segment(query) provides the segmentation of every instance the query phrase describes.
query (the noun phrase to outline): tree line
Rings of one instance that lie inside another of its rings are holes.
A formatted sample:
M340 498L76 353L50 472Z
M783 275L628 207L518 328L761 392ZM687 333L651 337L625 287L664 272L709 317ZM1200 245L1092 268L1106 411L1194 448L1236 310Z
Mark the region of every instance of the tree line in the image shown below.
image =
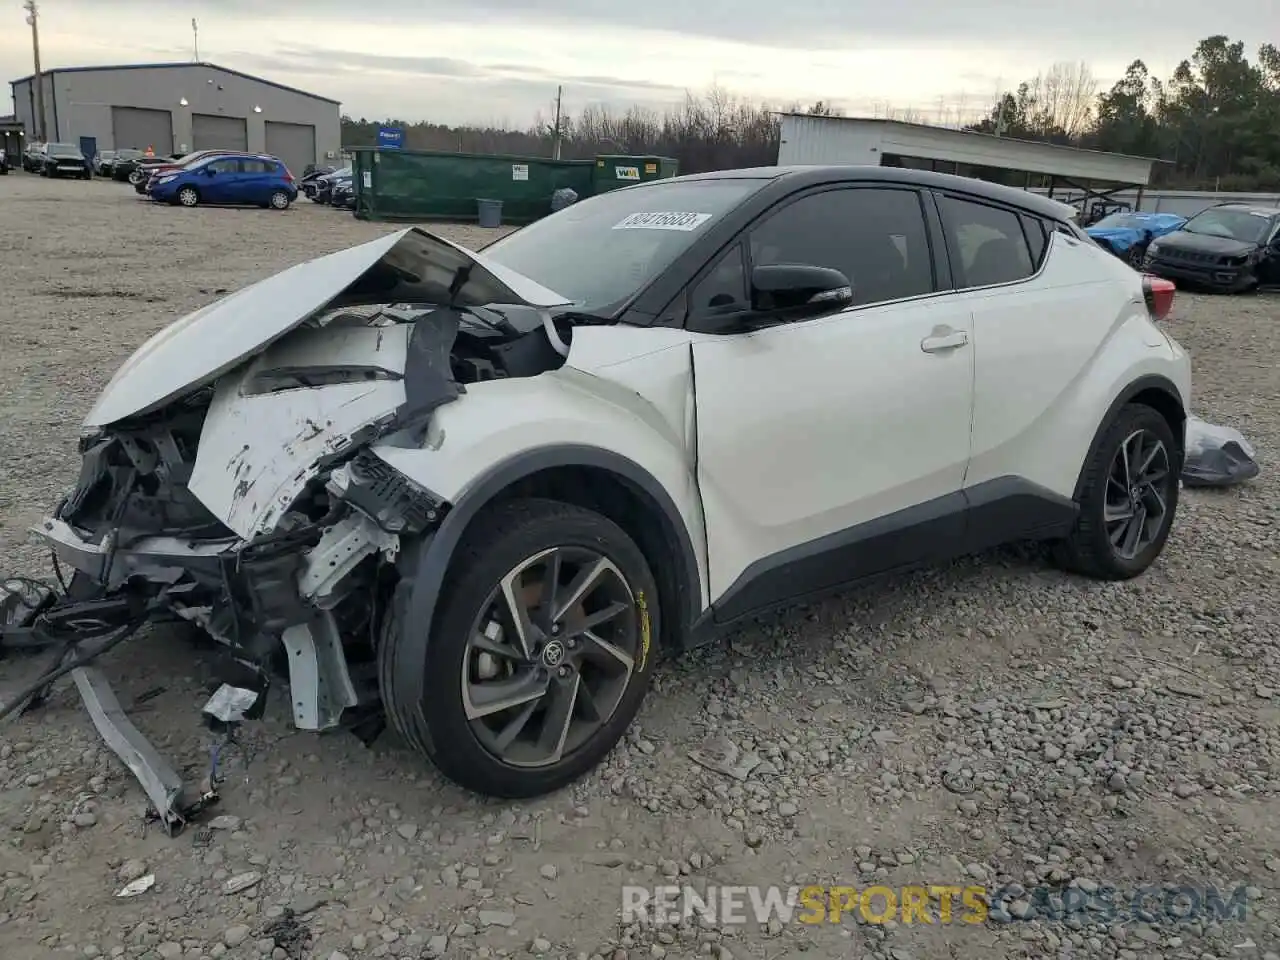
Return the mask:
M1137 59L1110 89L1102 90L1086 63L1058 63L1014 88L997 94L985 116L960 128L1011 137L1163 159L1153 172L1155 186L1232 191L1280 191L1280 48L1264 43L1251 61L1242 43L1217 34L1206 39L1162 81ZM560 120L559 139L563 159L585 159L609 153L676 157L684 173L776 163L780 134L779 111L836 117L842 113L832 102L774 105L749 101L717 86L703 95L687 94L682 103L663 111L636 106L620 111L597 105ZM556 137L555 125L542 119L526 130L343 118L343 146L374 146L380 125L403 127L406 149L551 157ZM910 109L887 114L904 122L928 122L928 118Z

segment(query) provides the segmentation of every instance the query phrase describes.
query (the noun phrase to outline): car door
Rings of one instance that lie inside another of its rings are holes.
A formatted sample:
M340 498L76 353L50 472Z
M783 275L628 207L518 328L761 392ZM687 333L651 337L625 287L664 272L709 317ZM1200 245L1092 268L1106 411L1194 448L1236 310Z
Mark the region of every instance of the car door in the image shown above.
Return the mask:
M241 163L241 170L237 187L237 202L256 204L266 203L270 199L269 174L274 167L261 159L251 158L242 158Z
M233 157L217 157L206 162L201 169L204 183L201 187L201 193L206 202L217 204L235 202L234 198L238 179L240 175L240 159Z
M1075 431L1080 411L1071 404L1071 390L1116 327L1133 311L1131 286L1106 279L1113 274L1109 263L1099 270L1100 250L1075 236L1071 229L982 199L956 194L939 194L938 201L959 300L971 304L976 348L972 452L964 489L974 507L970 522L976 529L995 513L999 520L984 523L990 531L1000 526L1000 539L1034 535L1042 525L1060 522L1069 506L1079 469L1078 453L1062 439Z
M918 561L960 538L964 525L962 486L969 452L973 373L969 307L941 294L924 194L879 183L802 194L766 214L690 288L690 330L716 330L715 314L746 306L753 266L796 262L840 269L852 283L855 305L830 315L756 330L707 334L693 344L697 431L697 475L704 501L713 603L722 619Z

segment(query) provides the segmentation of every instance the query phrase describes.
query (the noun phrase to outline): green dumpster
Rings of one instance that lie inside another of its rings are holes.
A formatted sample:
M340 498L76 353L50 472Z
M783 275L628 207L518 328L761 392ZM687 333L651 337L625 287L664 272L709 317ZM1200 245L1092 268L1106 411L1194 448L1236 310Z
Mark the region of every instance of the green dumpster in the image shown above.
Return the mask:
M477 221L480 200L500 202L503 224L527 224L550 213L552 194L559 188L570 187L582 198L591 194L593 161L558 161L545 158L451 153L371 148L353 149L353 176L357 218L372 220L438 220Z
M622 155L600 155L595 158L593 172L593 193L599 193L643 182L677 176L678 160L656 156Z

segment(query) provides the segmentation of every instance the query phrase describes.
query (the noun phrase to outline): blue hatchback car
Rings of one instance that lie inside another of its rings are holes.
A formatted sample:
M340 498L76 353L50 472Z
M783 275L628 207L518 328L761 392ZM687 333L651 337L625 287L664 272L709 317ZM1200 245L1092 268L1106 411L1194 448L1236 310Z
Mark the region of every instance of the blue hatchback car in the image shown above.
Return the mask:
M189 168L176 170L161 176L151 188L150 195L153 200L189 207L205 204L216 205L254 205L280 210L287 209L297 197L297 185L284 163L274 157L250 154L238 155L220 154Z

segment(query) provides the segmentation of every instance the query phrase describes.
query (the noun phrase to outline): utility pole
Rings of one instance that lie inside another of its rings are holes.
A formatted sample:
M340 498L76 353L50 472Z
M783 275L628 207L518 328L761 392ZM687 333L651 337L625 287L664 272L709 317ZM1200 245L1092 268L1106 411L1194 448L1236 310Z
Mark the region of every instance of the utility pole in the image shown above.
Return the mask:
M561 155L562 100L562 84L557 89L556 107L554 127L553 132L553 160L559 160Z
M31 28L33 49L34 71L32 82L35 90L36 117L33 125L36 142L46 142L45 114L43 88L43 78L41 69L38 27L38 12L36 0L25 0L24 7L28 14L26 19Z
M193 61L199 63L200 61L198 43L198 27L196 19L192 17L191 24L193 35Z

